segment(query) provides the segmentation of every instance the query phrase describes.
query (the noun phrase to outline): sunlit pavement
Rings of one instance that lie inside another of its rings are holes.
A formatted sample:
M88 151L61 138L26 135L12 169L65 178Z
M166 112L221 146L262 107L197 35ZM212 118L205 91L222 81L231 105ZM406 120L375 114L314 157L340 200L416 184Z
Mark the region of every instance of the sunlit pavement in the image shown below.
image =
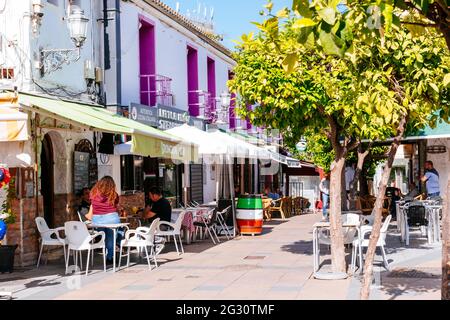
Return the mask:
M93 269L87 277L83 273L70 276L64 275L64 261L52 261L40 268L19 269L13 273L0 275L0 290L13 291L13 299L198 299L355 299L359 299L360 279L358 275L344 280L317 280L312 277L312 225L322 217L318 213L291 217L285 221L276 219L265 223L263 234L258 236L241 236L229 241L224 238L220 244L215 245L208 239L185 246L185 254L179 256L175 251L173 244L169 244L158 258L159 267L150 271L144 258L139 262L137 256L132 256L129 269L123 267L126 262L124 257L120 271L114 274L110 270L104 274L101 256L96 257ZM392 224L388 239L387 254L391 264L391 273L383 269L381 255L375 258L376 274L371 299L440 299L440 278L441 246L426 246L426 239L413 234L411 244L407 249L399 242L399 236ZM321 258L323 270L329 269L330 261L324 246L325 253Z

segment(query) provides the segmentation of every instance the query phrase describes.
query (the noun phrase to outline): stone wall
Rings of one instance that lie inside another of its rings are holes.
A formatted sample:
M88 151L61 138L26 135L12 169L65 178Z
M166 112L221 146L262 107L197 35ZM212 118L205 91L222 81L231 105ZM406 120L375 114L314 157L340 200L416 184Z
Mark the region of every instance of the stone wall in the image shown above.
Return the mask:
M132 214L132 207L136 207L141 208L145 206L145 196L144 192L139 192L134 194L128 195L121 195L119 204L126 210L128 214Z
M36 203L35 198L26 198L24 199L17 199L13 201L12 209L16 216L16 222L8 227L6 242L11 245L18 244L15 257L15 266L28 266L36 264L39 253L39 241L40 237L35 223L36 213ZM78 199L71 194L55 195L54 209L55 211L54 219L55 227L62 227L66 221L79 220L75 210L78 203ZM48 257L49 260L60 259L63 255L62 247L51 248L50 246ZM38 200L39 204L39 216L43 216L43 200L41 195ZM47 246L44 250L44 259L47 252Z
M24 199L15 199L12 204L12 209L15 214L16 220L14 224L8 226L7 239L7 243L10 245L17 244L18 246L15 257L15 266L26 266L34 264L37 260L38 254L38 243L39 235L35 224L36 210L36 202L35 198L26 198ZM43 212L42 201L42 197L39 197L39 212Z

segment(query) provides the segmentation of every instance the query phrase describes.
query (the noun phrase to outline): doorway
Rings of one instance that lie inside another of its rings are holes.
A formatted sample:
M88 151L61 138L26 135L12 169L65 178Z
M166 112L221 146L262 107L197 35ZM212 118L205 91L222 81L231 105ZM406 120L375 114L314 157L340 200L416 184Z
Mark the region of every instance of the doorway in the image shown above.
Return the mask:
M44 138L42 142L41 159L41 179L40 183L41 187L41 192L43 199L44 218L50 228L54 228L54 163L53 150L51 138L49 134L45 134Z

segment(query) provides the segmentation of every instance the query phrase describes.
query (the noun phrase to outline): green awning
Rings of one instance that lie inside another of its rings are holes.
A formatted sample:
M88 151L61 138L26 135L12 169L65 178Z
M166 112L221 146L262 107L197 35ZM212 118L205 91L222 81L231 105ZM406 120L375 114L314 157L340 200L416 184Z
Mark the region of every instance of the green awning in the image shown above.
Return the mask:
M432 128L428 126L414 134L409 135L403 140L418 140L425 139L446 138L450 138L450 124L443 121L439 123L438 123L435 128Z
M184 143L182 139L170 134L152 127L148 126L109 111L99 105L91 105L54 99L22 93L19 93L19 103L24 109L36 112L49 117L89 130L120 134L132 135L132 152L138 155L169 158L179 160L188 160L197 161L198 158L196 146L189 143Z

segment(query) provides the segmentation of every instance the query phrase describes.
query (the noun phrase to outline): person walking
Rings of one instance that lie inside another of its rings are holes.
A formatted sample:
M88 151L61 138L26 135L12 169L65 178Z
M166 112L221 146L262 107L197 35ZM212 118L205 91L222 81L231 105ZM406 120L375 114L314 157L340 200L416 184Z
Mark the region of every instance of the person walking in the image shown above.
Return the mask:
M105 176L97 182L90 192L90 199L91 203L89 212L86 216L94 225L115 224L120 223L119 211L120 213L119 204L119 196L116 191L116 186L113 178L109 176ZM113 231L108 228L98 228L98 230L105 232L105 238L107 253L107 263L110 264L113 262L113 255L115 251L115 245L113 242ZM120 244L123 231L117 232L116 243Z
M421 181L426 183L427 195L429 197L436 197L440 196L439 175L439 174L435 168L434 170L433 162L429 160L425 162L425 172L424 176L421 177Z
M330 187L330 184L329 173L326 173L320 182L319 187L320 190L322 194L322 207L323 219L321 220L326 220L328 216L329 198L330 190L329 192Z

